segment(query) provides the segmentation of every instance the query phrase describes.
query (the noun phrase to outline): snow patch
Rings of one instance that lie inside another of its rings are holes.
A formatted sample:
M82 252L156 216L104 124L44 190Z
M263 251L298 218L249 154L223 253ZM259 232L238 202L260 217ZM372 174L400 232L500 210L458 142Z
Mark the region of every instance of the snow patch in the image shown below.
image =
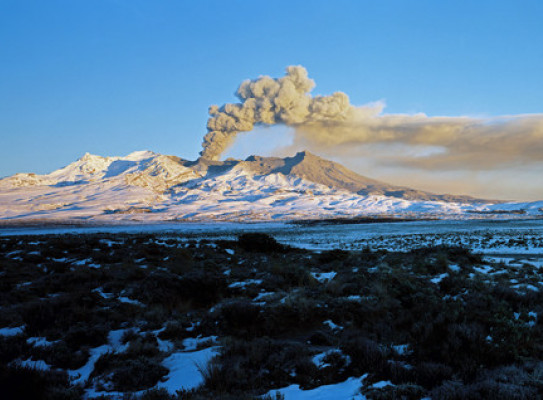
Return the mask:
M18 335L23 333L24 331L24 326L20 326L18 327L8 327L0 328L0 336L9 337Z
M203 337L201 335L195 338L187 338L183 339L182 343L184 347L184 351L193 351L204 344L217 342L216 341L218 337L217 336L213 336Z
M45 361L41 360L32 360L32 358L29 358L29 359L21 361L20 364L21 366L43 371L50 370L51 366L46 363Z
M59 341L49 341L44 337L31 337L27 339L27 344L32 345L38 347L47 347Z
M132 304L135 305L143 307L144 305L144 304L136 300L131 299L127 297L121 296L123 297L118 297L118 301L122 303Z
M163 365L168 368L169 372L164 381L160 382L157 386L159 388L165 388L170 394L175 394L177 390L184 389L192 389L197 387L203 383L203 377L200 371L207 365L212 358L218 354L218 347L210 347L202 350L190 352L175 352L163 360Z
M431 282L435 284L439 284L443 279L449 276L449 274L448 273L444 273L430 280Z
M328 273L322 272L312 272L310 273L318 282L323 283L330 281L337 275L337 273L332 271L333 272L326 272Z
M71 379L73 384L83 384L88 380L90 375L94 369L94 365L100 356L108 352L122 352L129 346L121 344L121 340L123 335L127 329L121 329L119 330L111 331L108 336L108 344L90 349L90 355L87 363L77 370L69 370L67 371Z
M331 330L341 330L345 329L343 327L336 324L331 320L327 320L323 322L323 324L328 326Z
M285 400L328 400L332 399L337 400L364 400L367 398L360 393L362 385L362 380L367 376L365 375L358 378L352 377L343 382L328 385L324 385L310 390L301 390L298 384L294 384L284 388L275 390L271 390L268 394L273 399L278 393L284 396Z
M230 288L244 288L245 286L252 285L259 285L264 281L260 279L250 279L248 280L239 282L235 282L227 286Z

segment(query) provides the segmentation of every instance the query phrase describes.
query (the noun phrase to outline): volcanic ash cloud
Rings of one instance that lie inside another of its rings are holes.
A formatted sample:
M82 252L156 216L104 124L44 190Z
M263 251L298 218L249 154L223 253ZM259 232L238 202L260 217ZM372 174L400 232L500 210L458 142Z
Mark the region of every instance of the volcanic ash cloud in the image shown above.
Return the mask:
M239 87L236 94L242 103L228 103L220 107L212 105L209 110L210 117L207 124L208 132L204 137L202 157L216 160L232 144L238 132L251 131L256 124L283 124L294 127L303 125L318 121L333 120L346 120L353 107L349 103L348 95L339 91L329 96L319 96L313 97L309 94L315 85L314 81L308 78L307 70L301 66L289 66L286 70L286 76L276 79L266 76L261 77L255 80L246 80Z
M434 150L427 152L401 152L385 161L391 165L401 165L426 169L489 169L510 164L527 164L543 161L543 115L539 114L485 118L459 117L429 117L424 114L383 114L384 104L374 103L363 106L352 106L346 93L336 92L328 96L314 96L310 94L316 83L308 77L307 70L301 66L288 66L284 77L278 78L263 76L255 80L246 80L239 87L236 93L241 102L210 107L206 134L203 141L202 157L216 160L234 141L239 132L251 131L258 124L283 124L294 128L294 145L340 157L359 151L361 155L367 152L367 146L373 144L388 144L422 148L427 147Z

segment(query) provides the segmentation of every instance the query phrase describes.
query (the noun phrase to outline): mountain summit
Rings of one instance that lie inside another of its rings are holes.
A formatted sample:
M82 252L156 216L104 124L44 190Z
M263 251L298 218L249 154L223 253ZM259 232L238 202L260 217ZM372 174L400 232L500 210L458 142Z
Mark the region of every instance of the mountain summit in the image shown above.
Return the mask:
M271 173L280 173L295 176L310 182L317 183L334 189L343 190L366 196L370 195L400 198L410 200L423 200L469 202L484 202L484 200L477 200L468 196L438 195L430 193L392 185L357 174L338 163L321 158L307 151L302 151L292 157L280 158L251 156L244 161L250 163L252 170L256 173L263 175Z
M0 180L0 220L29 221L45 220L64 221L73 220L106 221L132 220L147 221L201 221L218 220L241 221L347 217L382 214L421 216L456 216L474 212L491 213L513 211L540 215L542 203L507 203L497 204L464 196L440 195L392 185L362 176L337 163L323 159L306 151L287 158L251 156L244 160L231 159L218 161L202 158L192 161L147 151L138 151L123 157L105 157L87 154L65 167L46 175L22 173Z

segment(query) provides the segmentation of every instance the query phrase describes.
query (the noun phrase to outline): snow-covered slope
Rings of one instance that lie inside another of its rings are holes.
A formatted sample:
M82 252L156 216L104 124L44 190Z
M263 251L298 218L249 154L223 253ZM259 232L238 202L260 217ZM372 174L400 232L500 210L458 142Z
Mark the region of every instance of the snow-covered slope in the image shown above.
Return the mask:
M252 156L245 160L212 161L204 159L190 161L146 151L132 153L125 157L104 157L87 154L72 164L46 175L19 174L0 180L0 220L54 220L60 221L73 220L106 221L138 220L143 221L170 221L174 220L197 221L224 220L235 221L276 220L341 217L386 214L409 216L490 216L520 213L543 216L543 202L525 203L495 203L462 196L438 195L390 185L357 174L336 163L322 159L305 151L286 158Z
M168 187L199 176L196 172L183 166L179 159L175 157L162 155L148 151L136 151L125 157L103 157L87 153L81 158L65 167L46 175L38 175L30 173L22 173L0 180L0 187L21 187L37 185L58 186L65 186L85 184L100 181L104 182L123 181L130 185L142 186L157 190L163 190Z

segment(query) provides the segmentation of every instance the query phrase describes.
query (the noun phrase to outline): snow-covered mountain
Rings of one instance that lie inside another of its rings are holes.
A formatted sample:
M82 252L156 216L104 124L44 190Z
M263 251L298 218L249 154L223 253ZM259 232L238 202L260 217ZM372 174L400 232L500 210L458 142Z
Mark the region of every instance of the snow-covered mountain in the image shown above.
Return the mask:
M201 158L195 162L148 151L139 151L124 157L104 157L87 154L70 165L46 175L22 173L0 180L0 220L29 221L47 220L52 221L86 220L91 221L209 221L213 220L250 221L343 217L386 214L408 216L471 216L515 214L543 215L543 202L521 203L501 203L474 199L466 196L439 195L391 185L359 175L336 163L323 159L308 152L301 152L292 157L285 158L252 156L244 160L213 161Z

